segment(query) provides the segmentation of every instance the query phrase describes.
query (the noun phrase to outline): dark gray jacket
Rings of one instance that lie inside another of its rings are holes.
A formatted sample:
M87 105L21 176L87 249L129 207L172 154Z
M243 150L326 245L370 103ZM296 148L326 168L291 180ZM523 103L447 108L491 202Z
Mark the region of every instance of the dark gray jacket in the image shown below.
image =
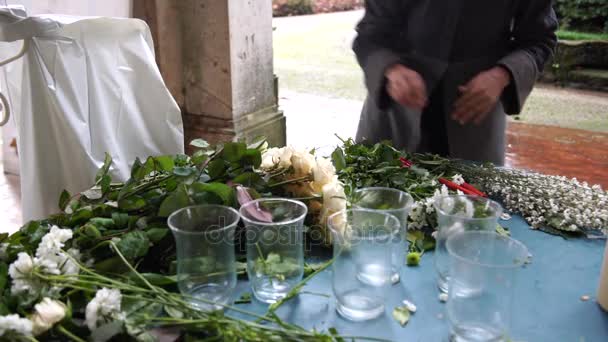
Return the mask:
M483 161L489 161L499 164L504 164L506 115L519 113L540 72L551 55L556 44L557 21L550 0L366 0L366 14L357 27L358 35L354 43L353 48L365 75L368 97L364 106L356 139L372 141L392 140L395 146L411 151L420 151L420 119L421 113L395 103L386 93L384 73L387 67L395 63L401 63L419 72L426 82L428 94L440 91L443 101L449 153L452 157ZM457 87L464 84L477 74L496 65L502 65L510 71L513 82L505 89L501 100L485 122L478 126L471 124L462 126L449 118L453 103L458 95Z

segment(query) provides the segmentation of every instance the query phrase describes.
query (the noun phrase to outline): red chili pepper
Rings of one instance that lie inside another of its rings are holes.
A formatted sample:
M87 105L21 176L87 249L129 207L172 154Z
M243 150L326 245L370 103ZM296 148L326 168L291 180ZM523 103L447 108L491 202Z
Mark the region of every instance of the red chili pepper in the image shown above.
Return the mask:
M465 188L473 192L478 193L476 194L482 197L487 197L487 195L481 191L470 184L466 183L461 184L461 187Z
M468 195L473 195L478 196L479 194L474 192L459 185L455 183L444 178L439 178L439 182L447 186L449 189L454 190L459 190Z
M408 168L412 166L414 164L411 161L403 157L400 157L399 159L401 162L403 168Z

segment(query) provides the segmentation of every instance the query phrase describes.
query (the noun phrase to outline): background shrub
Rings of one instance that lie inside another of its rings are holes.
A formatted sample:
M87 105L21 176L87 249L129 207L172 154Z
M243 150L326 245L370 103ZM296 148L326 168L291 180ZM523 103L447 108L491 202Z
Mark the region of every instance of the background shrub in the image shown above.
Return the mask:
M555 7L560 23L560 29L574 30L592 32L608 32L608 0L555 0Z
M275 17L321 13L343 11L355 9L363 7L364 0L273 0L273 14Z
M278 17L279 16L287 16L296 15L313 14L313 0L273 0L273 15Z

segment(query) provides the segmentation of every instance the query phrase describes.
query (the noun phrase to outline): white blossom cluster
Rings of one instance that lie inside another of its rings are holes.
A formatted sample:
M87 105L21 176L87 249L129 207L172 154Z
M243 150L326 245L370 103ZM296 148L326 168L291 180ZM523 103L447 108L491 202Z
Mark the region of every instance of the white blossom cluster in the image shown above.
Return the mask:
M124 319L123 315L121 312L121 306L122 296L119 289L114 289L102 288L96 292L95 297L87 305L85 311L85 320L88 327L92 332L94 330L99 326L110 321Z
M419 201L415 202L412 207L409 218L409 228L414 229L420 229L426 226L433 226L432 219L435 214L435 209L434 204L437 198L442 196L446 196L450 195L450 192L446 185L442 185L441 188L435 190L433 196L427 198ZM456 190L457 194L460 195L464 194L460 190Z
M548 227L566 231L581 231L585 229L596 229L608 235L608 193L598 185L590 186L585 182L580 182L575 178L571 179L561 176L552 176L518 170L496 168L485 172L472 173L475 182L482 185L489 195L499 197L507 210L521 214L533 228Z
M29 319L23 318L16 314L11 314L13 315L0 316L0 340L4 341L8 341L15 340L19 337L23 337L32 336L33 326L32 322Z
M17 259L9 266L9 274L13 280L11 290L12 294L16 294L28 292L36 292L40 291L43 285L40 279L33 274L37 270L43 273L53 275L71 275L78 274L79 268L77 264L62 250L66 242L72 238L72 231L68 229L63 229L53 226L50 231L42 239L37 249L35 258L24 252L18 254ZM74 248L67 251L73 258L78 259L80 256L80 252Z
M289 170L283 177L287 180L291 179L308 178L309 180L287 184L284 188L296 197L322 197L322 207L320 210L320 222L325 222L326 218L332 214L341 210L346 209L346 198L343 185L338 179L335 168L331 160L327 158L319 157L315 158L315 156L306 150L297 148L290 146L280 148L271 148L262 154L262 160L261 169L267 172L271 173L277 170ZM315 208L309 208L311 212L316 212ZM314 201L311 201L309 205L315 205Z

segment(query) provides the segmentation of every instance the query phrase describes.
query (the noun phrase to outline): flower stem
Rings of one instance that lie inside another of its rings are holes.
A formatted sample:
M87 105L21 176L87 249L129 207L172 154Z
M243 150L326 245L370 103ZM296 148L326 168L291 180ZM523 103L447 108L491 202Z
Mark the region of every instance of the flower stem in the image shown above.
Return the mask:
M86 342L86 341L73 334L64 327L61 325L56 329L64 335L69 338L73 341L80 342Z
M264 317L268 317L274 315L275 311L286 302L297 295L299 292L309 280L313 278L318 274L328 268L332 264L334 260L332 259L325 263L315 271L309 275L296 285L289 291L285 297L270 305L266 314ZM261 318L255 321L260 322Z
M299 178L291 179L275 183L269 185L270 189L271 188L283 185L288 184L306 181L310 181L312 177L308 176L304 176Z

